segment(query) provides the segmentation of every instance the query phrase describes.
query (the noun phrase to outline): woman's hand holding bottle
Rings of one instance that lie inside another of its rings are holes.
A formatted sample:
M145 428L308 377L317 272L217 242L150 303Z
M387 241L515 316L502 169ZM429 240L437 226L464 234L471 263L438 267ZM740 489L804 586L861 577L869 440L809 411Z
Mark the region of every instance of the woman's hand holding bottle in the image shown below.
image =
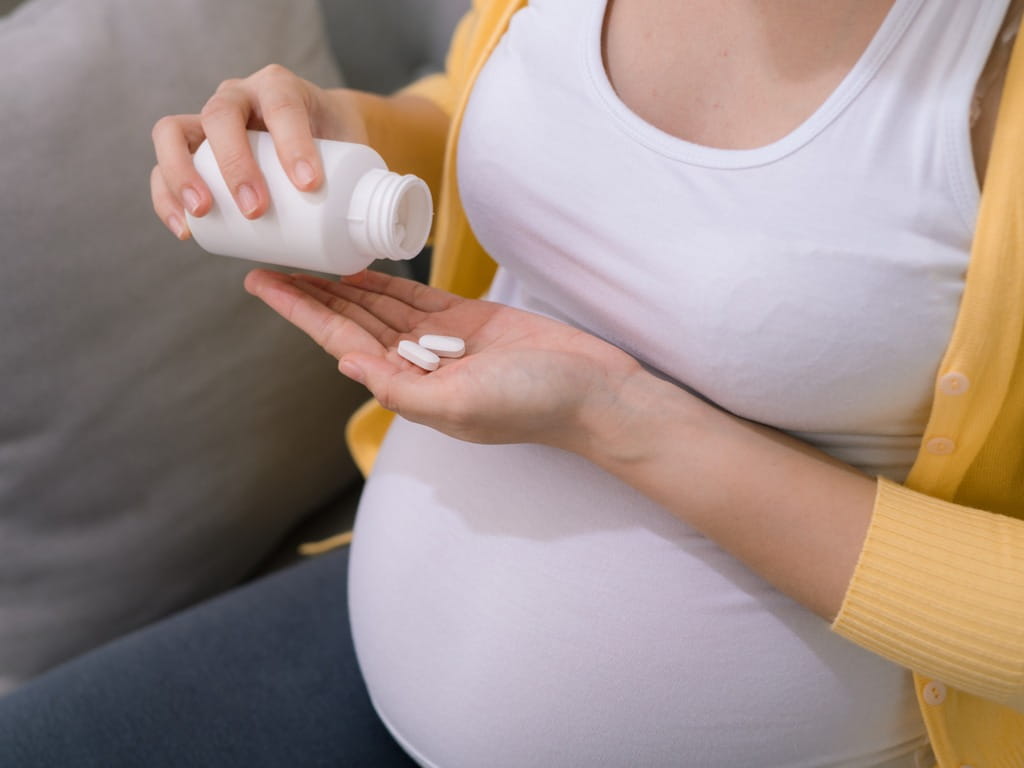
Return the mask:
M193 166L192 155L204 140L208 139L221 171L240 211L248 218L258 218L267 209L269 198L266 184L250 148L246 129L266 130L272 135L281 165L298 190L313 191L323 182L323 171L313 137L367 143L367 131L359 93L342 89L324 90L278 65L270 65L245 78L223 81L198 114L163 116L153 127L153 140L158 162L151 174L151 192L155 213L180 240L189 236L184 210L198 217L208 212L212 202L211 192Z

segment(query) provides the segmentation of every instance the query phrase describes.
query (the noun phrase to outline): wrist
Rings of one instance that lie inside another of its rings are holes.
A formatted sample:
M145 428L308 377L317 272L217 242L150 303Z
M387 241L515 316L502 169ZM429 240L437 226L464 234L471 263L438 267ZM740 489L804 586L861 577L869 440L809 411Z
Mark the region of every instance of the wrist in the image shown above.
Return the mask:
M362 140L379 152L392 172L413 174L425 180L434 194L438 193L448 129L450 122L448 117L435 103L413 93L400 92L387 96L349 89L338 89L334 92L337 106L335 112L344 120L360 125L364 136Z
M694 438L699 427L701 409L696 407L697 400L683 389L650 373L637 364L634 369L600 395L588 398L581 407L578 417L579 426L576 452L615 475L646 462L664 450L660 443L665 437L664 424L672 423L674 440L690 433Z

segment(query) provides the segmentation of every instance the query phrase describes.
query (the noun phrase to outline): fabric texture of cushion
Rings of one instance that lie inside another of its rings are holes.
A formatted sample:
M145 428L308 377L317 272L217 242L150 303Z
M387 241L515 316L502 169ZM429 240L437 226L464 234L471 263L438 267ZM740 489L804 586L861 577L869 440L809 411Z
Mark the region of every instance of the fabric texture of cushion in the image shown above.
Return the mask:
M455 23L470 9L471 0L375 0L371 4L364 0L321 0L331 45L348 84L355 88L382 93L393 92L422 76L442 70Z
M246 262L203 254L193 243L178 243L154 217L149 198L152 124L163 114L197 111L223 78L244 76L275 61L324 86L339 83L316 0L30 0L0 19L0 147L0 254L0 691L94 645L238 582L298 520L357 481L343 443L346 418L367 393L338 374L335 362L304 336L243 291Z

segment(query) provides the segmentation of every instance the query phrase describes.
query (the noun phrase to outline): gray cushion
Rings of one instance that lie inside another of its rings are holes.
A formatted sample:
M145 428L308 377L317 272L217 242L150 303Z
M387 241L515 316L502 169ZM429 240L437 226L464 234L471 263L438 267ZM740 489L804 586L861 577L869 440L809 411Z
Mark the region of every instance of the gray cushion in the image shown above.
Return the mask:
M428 73L442 70L454 25L471 6L471 0L321 0L331 42L336 58L345 74L346 82L353 87L383 93L391 92Z
M161 114L197 111L222 78L247 74L274 60L325 86L338 83L316 0L31 0L0 20L0 178L3 188L0 210L0 688L241 579L297 520L356 480L342 440L346 416L367 395L336 372L335 361L241 289L247 262L204 255L194 245L177 243L151 212L147 180L153 160L149 129Z

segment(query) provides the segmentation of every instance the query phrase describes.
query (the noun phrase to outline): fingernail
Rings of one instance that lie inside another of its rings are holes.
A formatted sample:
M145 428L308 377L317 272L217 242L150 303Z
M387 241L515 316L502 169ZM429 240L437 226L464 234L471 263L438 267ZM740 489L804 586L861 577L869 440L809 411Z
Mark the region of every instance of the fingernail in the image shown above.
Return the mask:
M186 207L191 214L195 215L201 203L201 199L200 196L196 190L190 187L185 187L182 191L181 195Z
M259 200L254 189L249 184L243 184L238 188L237 197L240 208L244 215L250 215L258 208Z
M184 239L187 235L187 230L180 217L176 214L171 214L168 218L168 224L178 239Z
M353 285L358 285L364 282L367 276L367 270L364 269L351 275L345 275L339 276L339 281Z
M315 172L311 164L304 160L301 160L296 163L294 170L295 176L301 185L306 186L310 185L315 180Z
M361 367L346 359L342 359L339 364L339 369L342 374L355 381L360 383L364 382L365 374Z

